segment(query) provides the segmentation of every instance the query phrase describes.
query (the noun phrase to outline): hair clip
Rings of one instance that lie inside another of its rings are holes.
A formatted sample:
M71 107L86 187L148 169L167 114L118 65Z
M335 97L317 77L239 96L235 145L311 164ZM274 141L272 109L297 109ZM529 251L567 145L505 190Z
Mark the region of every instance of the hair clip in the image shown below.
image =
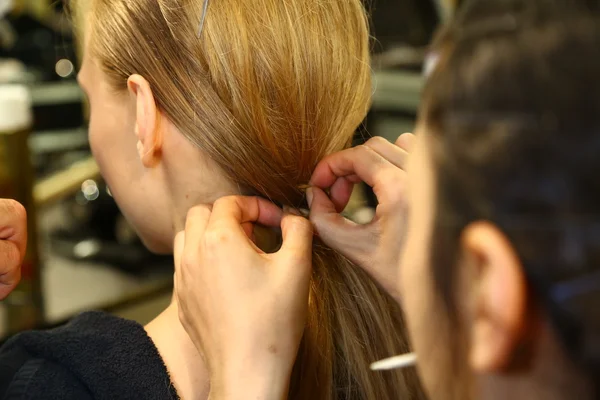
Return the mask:
M206 18L208 7L209 0L204 0L203 10L202 13L198 31L197 36L200 39L203 29Z

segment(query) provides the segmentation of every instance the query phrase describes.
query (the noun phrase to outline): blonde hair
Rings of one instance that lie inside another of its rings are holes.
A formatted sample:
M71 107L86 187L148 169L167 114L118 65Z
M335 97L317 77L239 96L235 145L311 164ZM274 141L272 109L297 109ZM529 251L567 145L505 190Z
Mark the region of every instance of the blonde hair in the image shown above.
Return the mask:
M371 93L368 24L361 0L211 0L200 37L198 31L202 15L203 0L93 0L87 16L90 23L90 48L116 89L126 90L127 77L139 73L150 82L158 107L188 139L204 151L247 194L257 194L282 204L300 206L304 197L302 186L308 182L318 161L326 155L349 146L354 132L367 113ZM407 350L401 315L394 301L385 294L358 268L322 244L316 243L314 249L314 274L311 286L310 315L293 373L290 391L290 399L357 399L422 398L414 373L370 373L367 366L374 360Z

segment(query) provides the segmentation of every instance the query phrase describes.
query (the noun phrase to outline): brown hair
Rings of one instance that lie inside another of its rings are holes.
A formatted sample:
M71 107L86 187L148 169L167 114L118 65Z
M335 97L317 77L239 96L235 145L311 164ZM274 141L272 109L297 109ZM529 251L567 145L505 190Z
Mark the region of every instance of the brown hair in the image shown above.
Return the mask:
M214 0L210 2L202 32L198 36L203 0L93 0L89 13L91 50L117 90L125 90L127 78L137 72L150 82L158 107L188 139L204 151L239 186L242 193L261 195L283 205L300 206L305 198L301 187L308 182L317 163L324 156L349 146L355 130L365 116L370 102L371 87L367 19L360 0L310 0L294 1L272 0ZM309 319L293 373L290 394L291 399L357 399L422 398L413 372L370 373L367 366L374 360L408 350L400 312L392 299L381 291L360 269L317 241L314 247L314 272L311 286Z
M596 176L600 166L598 132L600 128L600 79L596 76L600 66L600 35L597 0L487 0L466 2L456 19L439 37L433 49L439 53L439 62L426 87L421 117L429 135L436 177L436 217L431 241L436 246L430 256L436 290L448 319L453 353L453 371L460 371L464 363L461 352L464 344L456 298L461 232L472 222L482 220L493 222L506 234L520 257L533 299L532 306L547 314L571 360L597 382L600 375L600 357L597 350L600 339L598 304L600 298L598 221L600 189ZM567 399L573 396L573 386L556 390ZM462 376L454 381L454 386L461 386ZM581 279L587 283L587 289L581 290Z

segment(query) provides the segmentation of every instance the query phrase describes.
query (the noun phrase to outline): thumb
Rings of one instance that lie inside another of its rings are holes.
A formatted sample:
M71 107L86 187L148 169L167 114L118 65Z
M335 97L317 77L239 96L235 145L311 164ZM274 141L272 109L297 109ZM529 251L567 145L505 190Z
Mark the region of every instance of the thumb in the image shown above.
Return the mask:
M316 231L316 234L320 237L327 243L335 240L342 230L346 230L351 222L345 218L338 212L334 203L324 191L316 186L308 189L306 193L308 202L310 209L310 219Z
M289 214L283 217L281 226L283 242L281 248L280 253L285 253L293 255L296 258L306 258L310 264L310 258L312 254L313 230L312 224L306 218Z
M306 194L307 201L312 215L313 214L326 214L337 213L335 205L323 190L318 187L314 186L307 189Z
M306 192L311 208L310 219L319 238L328 246L342 254L354 262L360 264L374 249L375 243L373 243L375 236L373 233L373 224L361 225L355 223L347 219L336 211L336 207L323 190L314 186Z

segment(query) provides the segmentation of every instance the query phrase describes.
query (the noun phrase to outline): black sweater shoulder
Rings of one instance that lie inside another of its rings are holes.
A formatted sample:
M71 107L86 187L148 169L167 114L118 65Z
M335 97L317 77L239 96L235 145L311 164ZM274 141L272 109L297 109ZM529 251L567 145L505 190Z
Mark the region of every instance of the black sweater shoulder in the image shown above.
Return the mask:
M166 368L156 348L142 326L134 322L97 312L89 312L81 315L62 327L47 331L30 331L15 336L0 349L0 399L11 400L40 399L116 400L123 399L176 400L178 396L171 382Z

